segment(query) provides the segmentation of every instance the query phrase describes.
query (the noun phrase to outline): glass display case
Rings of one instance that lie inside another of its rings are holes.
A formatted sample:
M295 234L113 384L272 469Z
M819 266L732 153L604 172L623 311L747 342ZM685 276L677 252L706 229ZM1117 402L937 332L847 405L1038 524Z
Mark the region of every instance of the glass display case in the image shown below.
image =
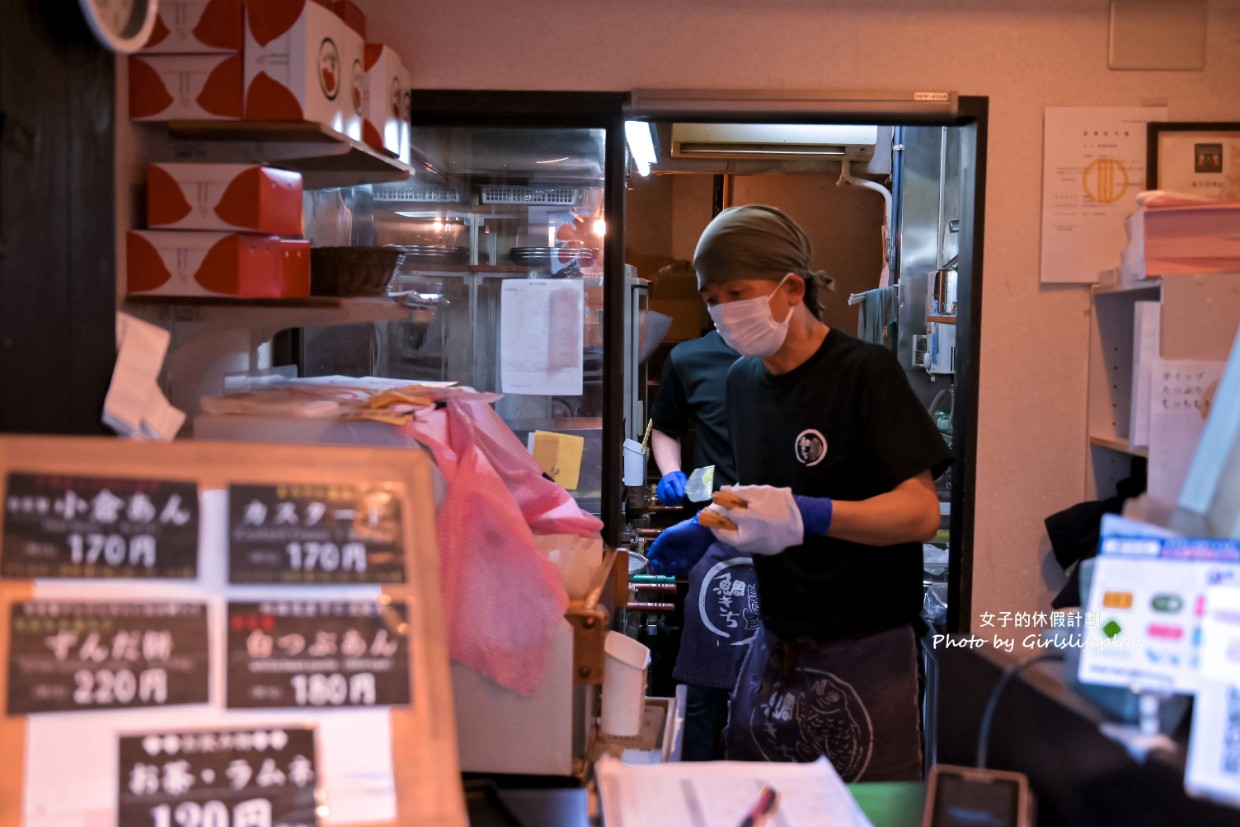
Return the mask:
M339 196L341 203L307 204L307 224L337 228L340 209L348 211L350 243L399 247L403 254L391 289L425 311L408 320L303 332L301 362L306 375L357 372L414 380L450 381L500 395L494 406L515 433L533 447L535 438L560 445L556 456L568 465L554 474L584 508L615 525L620 501L619 460L626 408L620 377L624 374L626 291L618 237L620 210L614 205L622 186L612 186L611 177L623 175L624 154L619 102L606 95L569 115L556 111L560 95L537 95L551 110L540 117L540 105L521 106L521 92L474 108L468 94L415 92L412 144L415 148L415 175L406 181L355 188ZM608 328L609 308L615 307L616 329ZM419 95L436 105L418 108Z

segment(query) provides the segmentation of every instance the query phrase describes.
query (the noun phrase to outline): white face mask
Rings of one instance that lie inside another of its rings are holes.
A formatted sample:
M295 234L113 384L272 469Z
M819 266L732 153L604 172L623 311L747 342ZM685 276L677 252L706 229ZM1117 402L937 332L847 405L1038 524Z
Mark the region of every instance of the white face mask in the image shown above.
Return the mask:
M709 315L726 344L744 356L766 358L778 351L785 341L793 308L789 308L789 312L782 322L776 322L770 308L771 299L786 280L786 275L769 295L748 299L716 304L708 308Z

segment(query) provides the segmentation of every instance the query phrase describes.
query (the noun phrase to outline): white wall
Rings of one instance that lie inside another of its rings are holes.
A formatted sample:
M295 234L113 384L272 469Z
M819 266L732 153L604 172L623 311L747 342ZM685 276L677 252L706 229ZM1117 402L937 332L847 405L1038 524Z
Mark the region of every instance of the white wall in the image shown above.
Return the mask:
M797 89L948 89L989 98L991 116L987 188L976 518L974 613L1044 608L1061 583L1042 526L1043 517L1083 499L1085 488L1085 402L1088 290L1078 286L1041 286L1038 273L1043 108L1167 103L1173 120L1240 120L1240 2L1210 0L1206 68L1203 72L1108 71L1108 0L765 0L581 0L571 3L542 0L359 0L369 15L370 38L384 37L410 63L416 87L622 91L642 87Z

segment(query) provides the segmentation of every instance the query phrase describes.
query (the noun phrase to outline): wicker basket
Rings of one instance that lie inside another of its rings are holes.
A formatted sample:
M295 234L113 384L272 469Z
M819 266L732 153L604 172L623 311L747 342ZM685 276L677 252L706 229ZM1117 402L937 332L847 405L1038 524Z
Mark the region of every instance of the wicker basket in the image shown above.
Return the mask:
M387 247L320 247L311 249L311 294L323 296L373 296L386 295L389 285L403 258L403 253L398 249Z

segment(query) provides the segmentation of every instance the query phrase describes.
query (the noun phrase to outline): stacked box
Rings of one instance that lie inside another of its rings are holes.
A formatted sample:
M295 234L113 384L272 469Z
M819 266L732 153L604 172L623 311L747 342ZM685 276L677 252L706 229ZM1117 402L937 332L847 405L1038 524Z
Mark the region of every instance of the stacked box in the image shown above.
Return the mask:
M193 163L153 163L148 166L147 187L147 227L164 229L240 231L283 236L303 236L303 189L301 173L253 164Z
M243 23L242 14L242 0L160 0L154 31L141 51L145 54L163 54L240 53L242 46Z
M154 230L134 230L127 235L128 292L132 295L199 296L249 298L283 298L308 296L310 289L310 242L305 240L230 232Z
M234 120L243 117L243 65L240 52L242 40L241 0L163 0L153 33L139 55L129 58L129 106L131 119L140 121L195 120Z
M300 173L251 164L157 163L147 166L147 230L130 232L127 242L127 281L129 293L177 296L226 296L240 298L283 298L309 296L310 242L295 237L303 234L302 180Z
M409 102L410 76L400 57L393 49L382 43L367 43L365 47L365 83L363 101L362 139L373 148L387 151L406 163L410 163L410 119Z
M248 3L245 12L243 86L244 90L244 117L249 120L315 121L355 139L361 139L360 94L362 70L363 37L357 30L350 27L330 8L313 0L287 0L279 3Z

